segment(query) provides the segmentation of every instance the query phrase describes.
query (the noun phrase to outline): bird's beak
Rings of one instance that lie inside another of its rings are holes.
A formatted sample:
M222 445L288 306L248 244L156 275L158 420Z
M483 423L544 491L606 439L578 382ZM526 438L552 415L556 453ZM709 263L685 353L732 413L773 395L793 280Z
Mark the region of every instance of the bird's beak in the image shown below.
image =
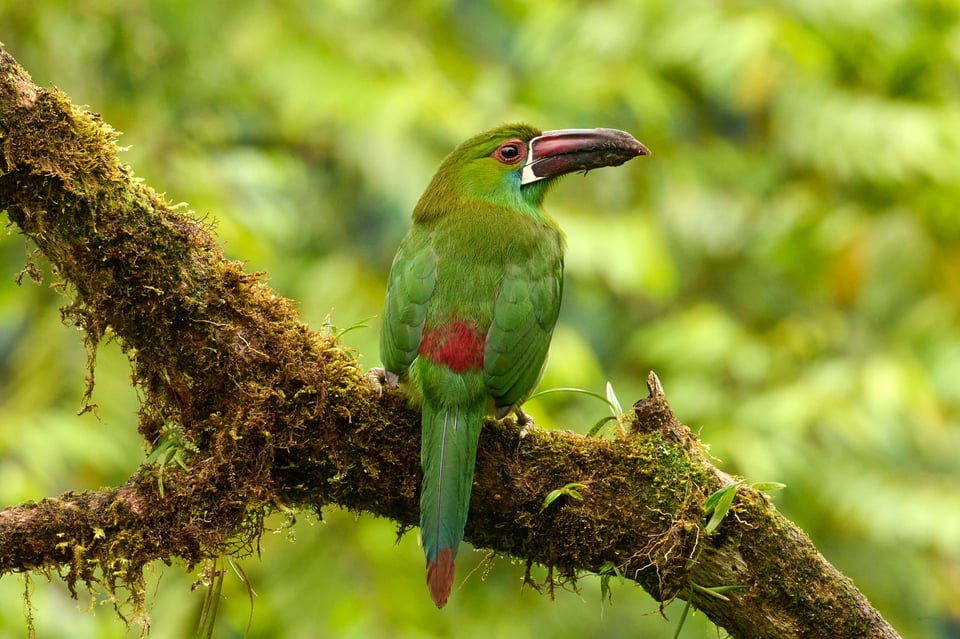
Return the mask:
M531 140L529 144L527 160L521 169L521 185L578 171L584 171L607 166L618 166L637 156L650 155L650 151L629 133L614 129L600 128L596 129L569 129L546 131Z

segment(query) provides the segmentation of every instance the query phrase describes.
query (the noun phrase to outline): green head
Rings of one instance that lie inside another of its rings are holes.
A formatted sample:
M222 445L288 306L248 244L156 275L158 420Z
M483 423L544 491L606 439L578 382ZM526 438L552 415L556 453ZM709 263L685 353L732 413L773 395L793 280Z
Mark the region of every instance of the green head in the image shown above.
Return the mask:
M543 132L527 124L507 124L475 136L464 142L445 158L414 210L414 221L424 221L459 211L473 211L477 202L539 214L543 199L549 187L558 177L573 172L608 166L617 166L636 156L649 154L649 150L627 133L612 129L568 129Z

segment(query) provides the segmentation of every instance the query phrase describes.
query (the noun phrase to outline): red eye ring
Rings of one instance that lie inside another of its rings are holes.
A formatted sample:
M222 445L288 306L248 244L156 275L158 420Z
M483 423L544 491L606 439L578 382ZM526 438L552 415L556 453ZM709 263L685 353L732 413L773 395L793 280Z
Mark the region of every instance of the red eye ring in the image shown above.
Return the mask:
M503 164L511 165L519 163L525 158L527 150L525 143L521 140L513 139L502 143L492 154L493 157Z

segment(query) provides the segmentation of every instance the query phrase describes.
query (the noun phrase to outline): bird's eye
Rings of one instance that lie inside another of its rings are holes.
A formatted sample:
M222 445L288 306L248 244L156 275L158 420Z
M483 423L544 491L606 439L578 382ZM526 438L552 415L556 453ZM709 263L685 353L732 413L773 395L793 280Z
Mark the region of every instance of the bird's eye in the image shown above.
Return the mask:
M525 154L525 146L520 140L511 140L502 144L494 151L493 156L502 163L507 164L514 164L522 160Z

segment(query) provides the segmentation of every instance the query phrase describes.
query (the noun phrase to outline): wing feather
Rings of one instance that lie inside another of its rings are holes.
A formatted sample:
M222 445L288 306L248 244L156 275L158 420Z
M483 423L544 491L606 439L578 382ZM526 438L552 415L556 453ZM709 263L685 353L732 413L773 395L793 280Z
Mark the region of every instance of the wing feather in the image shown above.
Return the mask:
M562 261L538 273L527 265L523 268L516 266L508 268L499 288L492 321L487 337L484 360L484 379L490 395L494 397L497 406L511 406L522 402L538 381L545 363L551 337L558 316L562 291Z
M388 279L386 298L383 315L383 325L380 336L380 352L382 361L386 370L399 374L405 373L416 357L418 352L428 308L428 303L436 288L438 255L423 237L411 233L403 241L393 262Z

